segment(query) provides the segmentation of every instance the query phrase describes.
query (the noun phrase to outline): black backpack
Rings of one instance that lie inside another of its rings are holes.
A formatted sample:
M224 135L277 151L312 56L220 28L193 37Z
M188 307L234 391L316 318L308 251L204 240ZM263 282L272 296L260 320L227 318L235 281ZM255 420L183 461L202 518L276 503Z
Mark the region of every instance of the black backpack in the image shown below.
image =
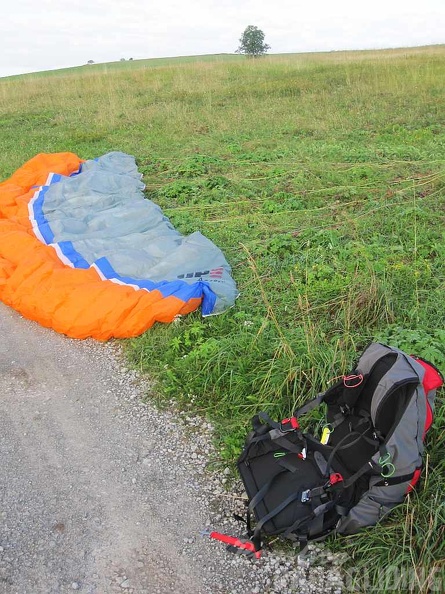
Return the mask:
M247 516L247 539L234 539L214 532L210 536L228 543L233 552L259 556L263 535L276 535L300 542L301 552L310 540L320 540L332 533L352 534L364 527L374 525L409 493L420 478L424 437L431 425L435 393L443 383L443 377L432 364L394 348L378 343L371 343L362 354L353 370L334 385L298 410L289 418L277 423L262 412L252 419L253 430L248 436L237 466L249 500ZM300 430L298 418L323 402L327 405L326 423L321 440ZM257 523L252 526L253 515Z

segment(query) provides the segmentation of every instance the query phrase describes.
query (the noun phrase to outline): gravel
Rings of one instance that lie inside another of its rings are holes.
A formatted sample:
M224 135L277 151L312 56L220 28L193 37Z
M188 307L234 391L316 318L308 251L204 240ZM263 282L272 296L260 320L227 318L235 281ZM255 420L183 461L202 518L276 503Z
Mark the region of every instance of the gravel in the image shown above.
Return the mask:
M212 444L213 429L210 422L176 409L173 400L167 410L159 410L145 398L153 388L149 379L128 368L117 342L73 341L24 319L0 303L0 455L3 463L0 478L0 594L62 594L75 591L92 594L135 593L158 594L255 594L259 593L340 594L343 589L340 567L343 558L312 544L305 560L298 559L293 550L268 550L258 562L226 552L224 545L199 534L205 528L241 536L243 527L233 519L233 513L244 514L245 498L240 481L233 477L229 468L214 470L218 456Z

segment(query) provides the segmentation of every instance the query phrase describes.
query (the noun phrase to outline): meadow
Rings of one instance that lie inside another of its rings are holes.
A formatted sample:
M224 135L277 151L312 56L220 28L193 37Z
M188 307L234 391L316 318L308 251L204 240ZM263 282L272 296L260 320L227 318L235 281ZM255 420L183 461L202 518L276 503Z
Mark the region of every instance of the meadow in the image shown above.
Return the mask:
M133 154L145 179L147 197L158 203L179 231L185 234L199 230L221 247L231 265L240 293L234 308L219 317L202 318L197 312L169 326L160 325L124 345L133 364L157 379L151 397L164 406L173 400L185 409L208 416L215 425L221 464L233 463L241 448L252 415L264 409L272 416L288 416L294 407L329 386L330 380L349 370L358 353L371 340L379 340L426 358L445 370L445 46L395 50L269 56L253 60L231 55L123 62L0 79L0 176L2 180L38 152L71 151L88 160L114 149ZM445 573L445 406L443 392L438 394L434 426L427 438L426 468L421 486L383 525L356 536L332 540L328 546L348 552L356 569L368 568L371 580L378 580L378 570L389 565L409 568L414 582L402 591L429 592Z

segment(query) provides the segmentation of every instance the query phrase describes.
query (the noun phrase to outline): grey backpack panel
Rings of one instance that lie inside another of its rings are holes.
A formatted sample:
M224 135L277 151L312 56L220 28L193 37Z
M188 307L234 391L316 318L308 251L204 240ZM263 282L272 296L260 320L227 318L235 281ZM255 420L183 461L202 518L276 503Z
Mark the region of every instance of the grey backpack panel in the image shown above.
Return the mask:
M376 425L378 413L383 401L391 391L393 391L402 383L407 384L411 383L417 385L419 381L419 377L408 363L405 356L399 353L394 364L390 369L383 377L377 386L372 399L371 410L371 418L374 425Z
M401 417L397 422L383 444L387 452L388 460L393 466L383 466L382 475L370 477L368 490L364 492L359 501L337 525L337 531L342 534L352 534L365 527L374 525L390 512L393 508L404 500L416 472L420 471L424 446L423 442L427 418L427 406L431 407L432 412L436 390L431 390L426 395L422 382L425 375L425 368L415 359L399 350L374 342L364 352L357 365L357 372L369 375L378 359L390 353L397 353L397 359L389 370L381 379L374 392L371 403L371 418L375 428L379 429L379 409L399 386L411 384L415 386L411 397ZM381 464L381 453L379 451L371 458L376 465ZM395 470L385 482L385 471Z

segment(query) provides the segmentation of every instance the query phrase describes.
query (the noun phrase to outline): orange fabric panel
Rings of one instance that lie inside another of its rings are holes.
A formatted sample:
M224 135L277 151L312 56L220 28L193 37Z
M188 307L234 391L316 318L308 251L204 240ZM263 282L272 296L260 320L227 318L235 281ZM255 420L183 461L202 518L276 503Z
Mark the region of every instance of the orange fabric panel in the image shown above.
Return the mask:
M157 322L171 322L176 315L190 312L199 307L202 299L194 299L187 303L173 296L165 298L156 290L149 292L101 279L95 269L75 269L62 263L53 248L42 243L34 236L28 214L28 205L34 194L32 186L44 184L50 172L68 175L78 169L81 160L71 152L51 155L40 154L29 161L6 181L0 184L0 299L26 317L74 338L93 337L100 340L106 340L112 337L121 338L139 335Z
M2 186L12 184L21 188L26 192L30 190L32 186L44 185L48 177L49 173L58 173L67 176L78 170L80 164L85 161L74 154L69 152L49 154L40 153L28 161L13 174L9 179L4 182L0 183L0 194L2 191Z

